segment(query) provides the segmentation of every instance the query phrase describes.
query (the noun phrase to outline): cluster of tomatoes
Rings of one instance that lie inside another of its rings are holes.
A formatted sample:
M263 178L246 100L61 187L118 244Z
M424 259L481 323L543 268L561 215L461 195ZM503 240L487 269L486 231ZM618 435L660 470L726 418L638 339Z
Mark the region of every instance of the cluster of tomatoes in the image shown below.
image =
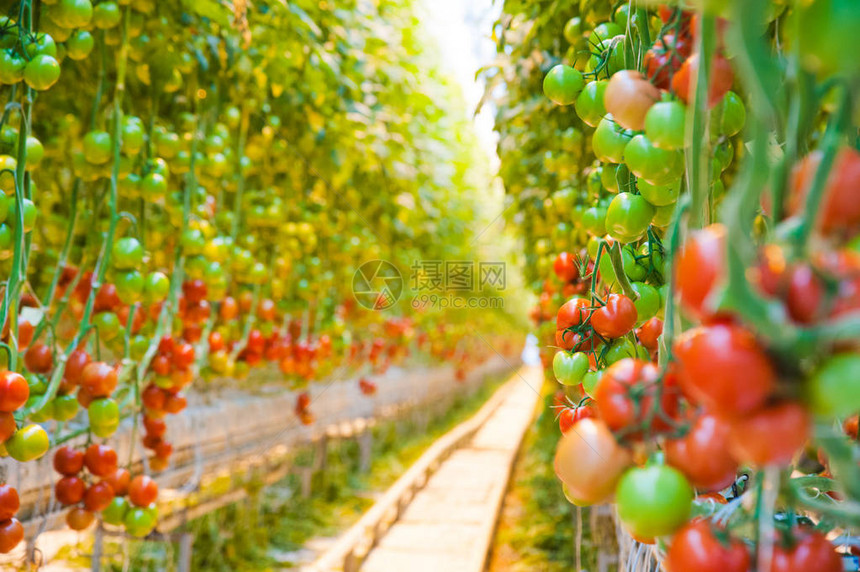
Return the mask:
M60 447L54 454L53 467L61 476L54 488L56 499L62 505L72 507L66 515L67 525L74 530L85 530L96 520L96 513L100 513L103 521L108 524L123 527L132 536L144 536L154 529L157 521L157 510L154 504L158 494L158 486L150 476L140 475L132 478L128 470L118 466L117 452L108 445L90 444L84 451L67 446Z
M637 541L650 544L666 570L774 571L841 570L854 549L833 540L857 525L860 389L857 317L860 313L860 216L855 195L860 182L860 156L854 144L857 64L840 59L822 30L844 31L860 22L860 5L834 0L815 0L795 6L769 1L748 2L756 22L768 23L752 32L740 24L741 1L674 3L653 8L583 1L537 17L535 2L516 8L532 26L525 35L514 24L504 43L508 86L498 121L503 178L521 207L531 272L540 298L531 313L551 353L542 357L562 387L555 404L562 436L556 451L555 470L570 501L578 505L614 502L622 525ZM534 125L521 103L540 89L555 108L534 107L548 117L549 130ZM537 78L535 56L550 45L570 47L561 59L544 58ZM817 92L808 100L785 71L791 66ZM782 133L789 106L804 117L802 128ZM848 33L836 33L843 42L857 42ZM780 491L767 501L767 487Z

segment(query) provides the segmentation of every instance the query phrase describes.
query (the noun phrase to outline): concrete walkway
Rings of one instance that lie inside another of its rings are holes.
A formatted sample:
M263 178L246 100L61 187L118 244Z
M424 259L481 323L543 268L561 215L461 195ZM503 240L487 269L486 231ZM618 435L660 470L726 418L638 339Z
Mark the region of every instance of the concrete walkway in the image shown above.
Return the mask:
M361 568L362 572L388 572L399 570L414 572L482 572L513 464L522 439L532 420L542 383L542 371L538 368L522 368L500 391L507 391L505 397L483 425L464 446L451 454L415 496L398 520L370 552Z

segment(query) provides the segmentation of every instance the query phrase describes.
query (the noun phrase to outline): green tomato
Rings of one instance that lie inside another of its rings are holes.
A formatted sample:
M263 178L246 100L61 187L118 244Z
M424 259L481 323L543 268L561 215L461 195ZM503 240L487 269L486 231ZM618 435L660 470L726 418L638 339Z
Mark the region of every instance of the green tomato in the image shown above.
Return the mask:
M40 458L48 451L50 444L50 440L48 434L40 425L34 424L30 424L16 431L5 443L6 450L12 458L20 462L27 462Z
M590 207L583 212L582 219L582 225L588 233L594 236L603 236L606 232L606 226L605 228L607 209L600 207Z
M604 103L604 94L609 81L605 80L589 82L582 90L575 102L575 110L577 114L583 122L592 127L596 127L606 114Z
M631 133L623 128L613 120L611 114L607 114L599 123L593 135L592 146L595 156L604 163L620 163L625 160L625 150L629 143L633 140Z
M632 242L644 235L654 216L654 208L641 196L630 193L619 193L612 201L607 209L606 220L606 229L609 234L623 243Z
M38 214L38 210L32 200L26 198L22 199L23 209L23 228L25 233L32 231L35 225L36 219ZM8 204L8 219L10 224L14 227L18 219L17 214L17 205L15 197L9 197Z
M24 43L25 50L30 59L38 55L44 54L56 58L57 56L57 47L55 41L51 35L47 34L38 34L32 39L26 39Z
M130 341L130 357L132 360L139 361L144 357L149 347L149 339L143 335L135 335Z
M139 152L142 148L144 144L144 128L138 117L128 117L123 119L121 139L122 145L122 151L128 155L133 155Z
M637 312L637 323L641 324L645 322L656 315L660 308L661 304L661 297L657 288L643 282L632 282L631 285L633 289L639 296L634 302Z
M46 381L41 377L37 375L27 373L25 376L29 387L30 395L31 396L44 394L47 389L48 385Z
M624 30L627 28L629 17L629 4L623 3L616 9L613 18L614 22L620 29Z
M91 424L104 426L119 423L119 408L116 402L110 398L100 398L92 401L88 408L88 416Z
M102 518L105 523L116 526L123 525L125 517L130 507L129 501L124 497L116 496L111 502L101 513Z
M586 394L591 397L594 398L595 393L601 379L603 371L589 371L584 376L582 382L583 388Z
M79 409L79 403L74 395L62 395L54 398L53 402L53 419L60 421L67 421L72 419L76 416Z
M97 327L100 340L107 342L116 338L119 334L122 328L118 315L112 312L101 312L93 317L93 324Z
M606 352L604 356L607 365L611 365L623 359L628 358L650 359L647 351L644 347L635 343L624 337L614 341Z
M798 44L802 64L805 69L822 76L839 75L850 77L860 71L860 58L855 57L860 51L860 36L857 32L860 27L860 5L854 0L818 0L814 2L805 2L798 5Z
M685 138L686 108L682 103L675 101L656 102L647 112L645 118L645 134L655 147L668 150L684 149Z
M123 237L114 243L112 249L112 262L115 269L122 270L130 270L139 268L143 261L144 255L144 251L143 247L138 239L133 237Z
M604 22L596 26L589 37L589 42L591 49L601 53L609 47L609 40L625 32L622 28L613 22Z
M574 68L563 64L558 64L552 68L544 78L543 89L544 93L550 100L559 105L569 105L575 102L577 98L584 86L584 81L581 73Z
M25 169L30 172L39 165L44 157L44 148L40 140L32 136L28 136L26 139L26 144L27 160Z
M710 121L710 128L712 135L723 135L730 137L740 132L745 123L746 116L744 104L740 97L732 91L728 91L725 96L714 108L711 112Z
M808 383L807 388L808 399L815 414L827 418L845 417L857 413L860 409L860 355L849 353L843 353L831 357L813 374Z
M26 66L24 70L24 80L28 86L37 91L45 91L54 85L59 79L61 73L59 64L55 58L49 55L41 54L33 58Z
M684 174L684 154L680 151L669 151L655 147L645 135L639 134L630 140L623 152L623 160L635 175L655 185L665 185L676 181Z
M671 223L675 209L675 204L664 206L656 207L654 216L652 220L653 225L660 228L665 228Z
M140 537L145 536L154 529L157 519L153 512L146 508L130 507L123 519L126 530L131 536Z
M100 165L108 163L112 157L112 139L109 133L102 131L90 131L84 138L83 144L84 156L88 163L96 165Z
M568 42L573 45L582 40L583 35L581 18L577 17L572 17L565 25L563 31L563 35Z
M116 27L120 24L121 15L119 6L114 2L100 2L95 8L93 14L93 25L99 29L108 29Z
M170 282L169 278L162 272L156 271L147 275L144 285L144 297L149 303L162 301L166 298L169 292Z
M616 490L616 501L619 518L625 527L636 536L642 538L653 538L671 534L683 525L688 519L692 509L694 490L683 474L672 466L651 465L641 468L635 467L630 469L621 477Z
M69 37L65 44L68 57L73 60L79 61L88 58L94 47L94 39L90 32L83 30L78 30Z
M37 423L42 423L53 419L54 414L53 405L53 401L49 399L41 409L35 410L30 414L29 419ZM28 399L25 406L27 408L33 408L42 399L43 395L31 395Z
M168 184L166 178L161 174L154 172L150 172L140 181L140 193L145 199L152 200L162 198L167 194Z
M101 425L91 424L91 429L94 435L100 438L108 438L114 435L118 429L119 425L118 420L116 423L110 424Z
M13 50L0 50L0 83L8 85L12 85L16 84L24 79L25 69L28 63L26 59L20 56Z
M665 185L655 185L643 179L637 180L637 187L641 196L649 203L653 206L658 207L672 205L677 201L680 191L682 180L678 179Z
M553 361L553 371L556 378L562 385L574 386L580 383L589 369L589 362L588 357L585 353L581 352L572 353L564 350L560 350L555 355Z

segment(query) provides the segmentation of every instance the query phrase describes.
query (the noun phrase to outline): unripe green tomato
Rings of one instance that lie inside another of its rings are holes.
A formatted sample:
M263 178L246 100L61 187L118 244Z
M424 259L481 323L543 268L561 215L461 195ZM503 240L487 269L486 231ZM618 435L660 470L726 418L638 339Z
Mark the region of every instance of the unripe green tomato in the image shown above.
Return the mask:
M92 425L111 425L119 422L119 408L116 402L110 398L100 398L92 401L88 408L88 417Z
M607 209L606 220L606 229L609 234L623 243L632 242L644 235L654 216L654 208L641 196L630 193L619 193L612 201Z
M609 81L605 80L589 82L582 90L575 102L575 110L577 114L583 122L592 127L597 127L601 120L606 114L604 103L604 94Z
M132 536L139 537L145 536L153 530L157 522L156 516L152 512L145 508L134 507L130 507L124 517L123 520L127 533Z
M609 349L604 356L607 365L611 365L625 358L635 358L638 354L636 344L635 344L625 337L613 341Z
M112 156L112 139L109 133L105 131L91 131L84 136L83 146L84 156L87 162L94 165L102 165L108 163Z
M585 353L581 352L572 353L564 350L559 350L555 355L553 361L553 372L558 382L564 385L570 386L574 386L580 383L589 369L589 361L588 357Z
M645 322L656 315L660 308L661 304L661 299L659 291L654 287L643 282L632 282L631 285L633 289L640 296L634 302L637 312L637 324L641 324Z
M667 227L671 223L675 209L674 203L666 206L656 207L652 223L655 227L663 228Z
M90 32L83 30L78 30L69 37L65 44L66 46L67 54L70 59L78 61L86 59L90 54L94 47L94 39Z
M593 135L592 142L592 146L595 156L604 163L618 163L625 162L625 150L632 137L632 132L627 131L613 120L611 114L607 114L598 124ZM631 171L636 172L632 167Z
M155 271L146 276L144 284L144 297L146 301L150 303L163 301L167 296L169 292L170 282L169 278L163 273L159 271Z
M681 183L680 179L665 185L655 185L643 179L637 180L637 187L641 196L653 206L658 207L669 205L673 205L677 200L680 192Z
M565 25L563 31L563 35L569 44L575 44L582 40L583 35L581 19L578 17L572 17Z
M112 247L112 263L114 267L119 270L130 270L138 268L143 263L144 251L143 247L138 239L133 237L123 237L116 241Z
M647 112L645 118L645 134L655 147L667 150L676 150L683 149L685 141L686 107L679 101L664 101L653 104Z
M115 2L103 1L95 6L92 20L93 24L96 28L104 30L116 27L120 24L121 17L120 8Z
M575 102L584 85L584 81L581 73L574 68L563 64L558 64L551 69L544 78L543 85L543 89L544 93L550 100L559 105L569 105Z
M30 420L39 423L47 422L52 419L54 414L53 407L53 401L49 399L41 409L32 411L29 417ZM37 404L43 397L43 395L31 395L28 399L25 406L27 408L31 408L37 405Z
M53 419L60 421L67 421L73 418L77 415L79 408L79 403L74 395L63 395L55 397L52 403L53 415Z
M32 200L26 198L22 199L23 211L23 228L25 233L31 231L35 226L38 210ZM15 227L18 221L16 197L7 197L8 211L7 219L10 226Z
M27 381L30 393L31 396L44 394L48 386L46 381L41 377L35 374L29 373L24 375Z
M586 394L591 397L594 398L595 393L604 371L589 371L584 376L582 382L583 388Z
M687 521L691 512L694 490L682 473L671 466L651 465L641 468L637 467L631 468L621 477L616 490L616 501L619 518L627 530L641 538L653 538L671 534Z
M852 415L860 411L860 355L852 353L842 353L828 358L810 378L807 385L807 392L808 400L815 414L830 419Z
M672 183L679 179L684 174L684 154L680 151L669 151L655 147L646 136L641 134L631 138L623 151L623 160L636 176L656 185L664 185Z
M118 420L116 423L110 424L101 425L91 424L91 429L94 435L100 438L108 438L114 435L118 429L119 425Z
M35 169L41 162L44 157L44 148L40 140L32 136L28 136L26 140L26 146L27 160L25 168L28 171Z
M596 26L591 33L589 37L589 44L594 51L601 52L609 47L609 40L624 33L623 29L613 22L604 22Z
M590 207L584 211L582 218L582 225L588 233L594 236L603 236L606 232L605 222L607 212L605 208L599 207Z
M154 172L150 172L141 180L140 187L140 192L142 197L147 200L154 200L164 198L168 189L168 184L166 178L161 174Z
M126 515L130 507L129 501L124 497L116 496L106 508L102 511L101 515L104 522L111 525L118 526L123 524Z
M712 135L723 135L729 137L733 136L740 132L744 126L746 117L745 109L742 99L735 93L729 90L723 99L712 109L710 119L710 129Z
M98 330L100 340L107 342L117 338L123 328L117 315L112 312L102 312L95 315L92 321Z
M59 63L54 57L44 54L35 56L24 68L24 80L28 86L37 91L45 91L54 85L59 79L61 73Z
M30 424L20 429L7 440L4 445L7 451L12 458L20 462L25 462L37 459L44 455L48 451L50 444L50 440L48 434L40 425L34 424Z

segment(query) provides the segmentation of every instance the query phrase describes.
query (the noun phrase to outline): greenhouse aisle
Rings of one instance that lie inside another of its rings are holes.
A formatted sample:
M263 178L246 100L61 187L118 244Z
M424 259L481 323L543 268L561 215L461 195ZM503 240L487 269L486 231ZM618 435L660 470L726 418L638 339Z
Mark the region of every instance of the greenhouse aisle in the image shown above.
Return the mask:
M414 498L401 517L368 556L360 570L367 572L377 572L408 569L412 572L444 570L450 572L480 572L483 568L514 460L525 432L530 425L539 396L542 373L539 368L522 368L501 391L508 390L502 402L465 446L454 452L429 479L426 485Z

